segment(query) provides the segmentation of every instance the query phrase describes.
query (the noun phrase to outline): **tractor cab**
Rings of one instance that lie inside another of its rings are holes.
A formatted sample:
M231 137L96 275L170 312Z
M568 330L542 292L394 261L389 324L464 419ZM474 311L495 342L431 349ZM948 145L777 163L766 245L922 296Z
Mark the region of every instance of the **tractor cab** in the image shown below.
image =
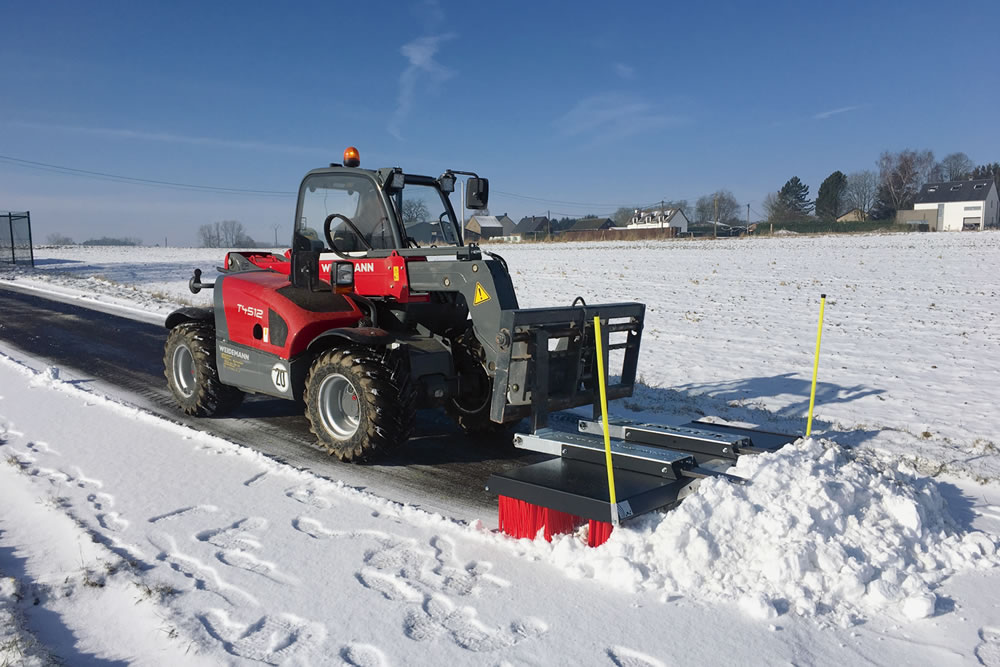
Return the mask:
M387 255L386 251L463 245L460 227L449 197L455 185L457 172L448 171L436 178L403 173L398 167L375 170L361 169L357 150L352 147L345 151L344 165L333 164L328 168L313 170L306 175L300 187L292 249L316 252L331 251L344 259ZM487 181L469 173L468 186L470 191L469 208L481 208L486 205Z

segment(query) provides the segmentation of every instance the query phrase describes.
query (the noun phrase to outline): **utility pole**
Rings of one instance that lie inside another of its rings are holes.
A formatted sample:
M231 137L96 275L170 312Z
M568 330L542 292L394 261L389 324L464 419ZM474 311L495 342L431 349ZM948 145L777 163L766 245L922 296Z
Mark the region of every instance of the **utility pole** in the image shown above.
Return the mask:
M547 210L547 217L546 215L547 223L547 240L551 240L551 214L550 210Z
M750 216L750 205L748 202L747 207L747 217L746 232L749 236Z
M717 194L714 198L714 218L713 237L717 239L718 214L718 197Z
M278 235L277 237L278 229L282 226L280 223L276 223L272 225L272 226L275 236L274 247L277 248L278 246Z

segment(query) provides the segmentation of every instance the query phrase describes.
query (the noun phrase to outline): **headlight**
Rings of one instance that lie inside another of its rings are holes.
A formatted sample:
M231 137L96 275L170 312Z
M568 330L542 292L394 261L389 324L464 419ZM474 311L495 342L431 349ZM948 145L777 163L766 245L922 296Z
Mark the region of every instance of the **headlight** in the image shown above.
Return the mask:
M335 283L334 283L336 287L352 287L354 283L354 265L350 262L339 262L336 264Z

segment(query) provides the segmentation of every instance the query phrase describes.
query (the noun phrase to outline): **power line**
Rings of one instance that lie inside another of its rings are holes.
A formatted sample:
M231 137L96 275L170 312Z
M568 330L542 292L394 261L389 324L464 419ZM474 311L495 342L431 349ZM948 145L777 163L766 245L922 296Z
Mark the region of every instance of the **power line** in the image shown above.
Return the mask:
M494 189L494 193L514 198L545 203L603 208L614 208L631 207L626 204L594 203L576 202L570 201L546 199L542 198L516 194Z
M637 205L633 203L590 203L548 199L517 194L494 189L493 193L515 198L549 204L556 204L585 207L591 207L599 209L614 210L621 208L635 209L637 208L642 209L654 207L659 205L664 201L679 201L676 199L663 198L646 204Z
M201 185L143 178L76 168L28 160L0 154L0 161L9 163L15 166L49 172L121 183L190 191L209 192L223 194L277 197L295 196L297 192ZM657 206L666 198L645 204L623 203L590 203L548 199L518 194L494 189L494 193L508 197L541 203L583 207L614 212L619 208L644 209ZM569 213L562 216L571 217Z
M287 191L279 191L217 186L209 186L141 178L75 168L27 160L4 155L0 155L0 160L22 167L44 171L130 184L192 191L211 192L225 194L269 196L295 196L297 192Z

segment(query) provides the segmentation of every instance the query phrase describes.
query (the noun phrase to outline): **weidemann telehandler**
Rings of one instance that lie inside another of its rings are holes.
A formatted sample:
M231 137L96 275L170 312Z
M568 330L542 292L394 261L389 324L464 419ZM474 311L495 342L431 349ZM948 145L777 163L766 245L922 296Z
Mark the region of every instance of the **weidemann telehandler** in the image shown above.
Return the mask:
M504 258L464 242L450 200L458 175L466 176L466 207L475 210L488 206L488 181L474 173L448 170L437 178L404 173L401 168L362 169L356 148L346 149L343 163L308 172L299 189L291 248L282 255L259 251L229 251L214 283L203 283L198 269L188 284L193 292L214 288L214 307L184 307L166 318L165 375L173 395L187 415L208 416L233 411L247 392L300 401L320 445L343 461L368 462L410 438L417 408L443 407L468 435L509 434L514 424L530 419L530 433L513 437L517 446L555 454L554 459L491 477L489 487L494 493L584 518L603 520L609 515L609 489L602 479L605 447L599 422L582 420L574 434L547 426L550 412L592 404L598 417L595 315L602 323L603 363L615 362L606 390L608 400L632 396L645 310L643 303L586 304L581 297L566 307L520 309ZM617 421L612 426L618 514L623 518L672 504L693 479L713 473L700 465L710 460L732 463L740 453L777 446L779 440L767 434L698 423L674 428Z

